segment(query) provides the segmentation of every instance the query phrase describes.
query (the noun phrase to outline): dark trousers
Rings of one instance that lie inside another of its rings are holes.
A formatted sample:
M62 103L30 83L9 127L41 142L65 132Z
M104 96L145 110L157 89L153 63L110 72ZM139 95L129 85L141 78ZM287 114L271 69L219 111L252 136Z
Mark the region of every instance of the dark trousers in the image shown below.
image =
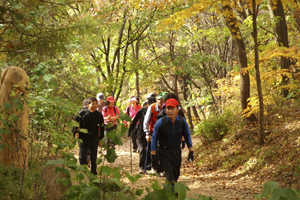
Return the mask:
M97 166L96 162L97 156L98 140L99 139L90 138L92 139L84 139L83 142L79 142L79 157L80 165L88 164L87 161L88 149L90 150L91 168L91 172L96 175L97 175Z
M107 136L107 133L111 131L115 131L117 127L117 125L105 125L104 130L104 135ZM112 148L115 144L110 140L112 139L109 139L105 141L106 143L110 144L110 145Z
M147 158L146 169L150 169L151 167L151 158L150 154L151 150L151 142L149 142L148 147L148 154L147 151L147 142L145 138L146 137L140 137L142 138L137 138L138 147L139 153L139 168L143 170L144 170L146 157L146 152L147 154Z
M177 182L178 179L180 175L181 157L181 149L179 145L178 147L174 148L167 148L159 147L159 153L158 151L160 158L160 164L163 168L165 173L166 179L167 181L171 183L172 187L174 187L174 183Z
M138 149L137 138L137 132L135 128L131 133L133 146L133 149L137 150Z

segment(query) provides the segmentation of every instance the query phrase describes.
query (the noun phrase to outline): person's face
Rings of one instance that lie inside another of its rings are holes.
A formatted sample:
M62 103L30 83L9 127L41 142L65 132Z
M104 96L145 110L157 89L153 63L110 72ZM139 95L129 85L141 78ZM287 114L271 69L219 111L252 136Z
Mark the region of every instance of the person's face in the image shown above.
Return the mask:
M114 106L114 102L109 102L109 105L107 106L112 107Z
M170 106L166 107L166 112L168 116L171 120L176 119L177 115L179 111L180 110L176 107L175 107Z
M92 103L88 103L88 108L90 112L94 112L97 108L98 104L97 106L97 101L93 101Z
M164 103L164 99L158 99L157 102L159 107L161 107Z
M134 106L138 105L137 104L137 102L133 100L131 100L130 103L131 104Z

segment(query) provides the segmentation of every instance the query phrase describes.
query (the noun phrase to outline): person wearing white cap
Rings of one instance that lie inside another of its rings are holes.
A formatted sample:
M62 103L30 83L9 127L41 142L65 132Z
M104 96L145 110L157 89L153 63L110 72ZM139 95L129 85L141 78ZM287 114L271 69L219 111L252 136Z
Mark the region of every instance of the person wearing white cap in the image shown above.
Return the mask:
M137 112L141 109L141 105L139 103L139 99L135 96L131 96L131 98L129 100L130 104L131 105L126 108L126 114L130 116L132 120L136 116ZM133 152L137 152L137 144L136 137L137 137L136 133L136 129L135 128L132 132L131 130L131 134L133 145ZM128 127L130 124L130 122L127 122ZM130 131L129 134L128 136L130 136Z
M97 110L102 113L102 110L105 105L105 100L104 102L105 98L103 93L98 93L96 99L97 97L98 105Z

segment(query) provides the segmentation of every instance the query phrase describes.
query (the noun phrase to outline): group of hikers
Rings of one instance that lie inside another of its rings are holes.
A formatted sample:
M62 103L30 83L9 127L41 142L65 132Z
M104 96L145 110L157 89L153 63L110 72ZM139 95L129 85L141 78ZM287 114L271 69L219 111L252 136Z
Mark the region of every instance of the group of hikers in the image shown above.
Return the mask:
M181 158L182 149L186 146L189 150L188 160L193 162L193 149L190 131L183 113L178 104L178 97L173 93L162 92L158 95L152 93L148 94L145 101L141 107L138 97L134 96L129 99L130 105L126 109L125 113L131 118L131 122L122 121L129 127L127 137L131 138L133 145L133 152L139 152L139 173L143 174L147 173L154 174L158 173L161 176L165 176L167 181L174 187L174 183L178 180L180 174ZM113 96L108 96L105 100L104 93L98 93L96 97L91 97L83 101L83 105L76 118L80 127L73 128L74 137L81 139L79 142L79 160L81 165L89 165L88 160L90 160L91 170L93 174L97 175L97 166L96 162L98 150L97 149L103 145L101 141L108 132L117 128L117 120L121 114L118 108L115 104L116 101ZM110 148L114 148L114 142L108 141ZM86 129L88 132L81 132L82 129ZM88 154L91 157L88 159Z

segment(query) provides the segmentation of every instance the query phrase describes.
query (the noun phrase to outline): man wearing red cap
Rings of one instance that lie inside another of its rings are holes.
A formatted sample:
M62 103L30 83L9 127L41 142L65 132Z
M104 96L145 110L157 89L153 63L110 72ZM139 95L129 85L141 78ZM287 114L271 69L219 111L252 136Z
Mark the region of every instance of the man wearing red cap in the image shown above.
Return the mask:
M188 160L191 161L193 160L193 151L191 138L189 128L185 118L182 119L184 123L181 123L180 116L177 115L179 111L178 102L175 98L171 98L166 101L166 111L167 115L157 120L155 127L154 127L151 144L152 166L156 170L158 167L158 161L156 153L157 147L157 141L159 141L159 150L160 164L163 168L165 172L166 180L171 183L174 190L174 184L178 179L180 174L181 158L181 144L182 136L184 137L188 148L190 152L189 153Z

